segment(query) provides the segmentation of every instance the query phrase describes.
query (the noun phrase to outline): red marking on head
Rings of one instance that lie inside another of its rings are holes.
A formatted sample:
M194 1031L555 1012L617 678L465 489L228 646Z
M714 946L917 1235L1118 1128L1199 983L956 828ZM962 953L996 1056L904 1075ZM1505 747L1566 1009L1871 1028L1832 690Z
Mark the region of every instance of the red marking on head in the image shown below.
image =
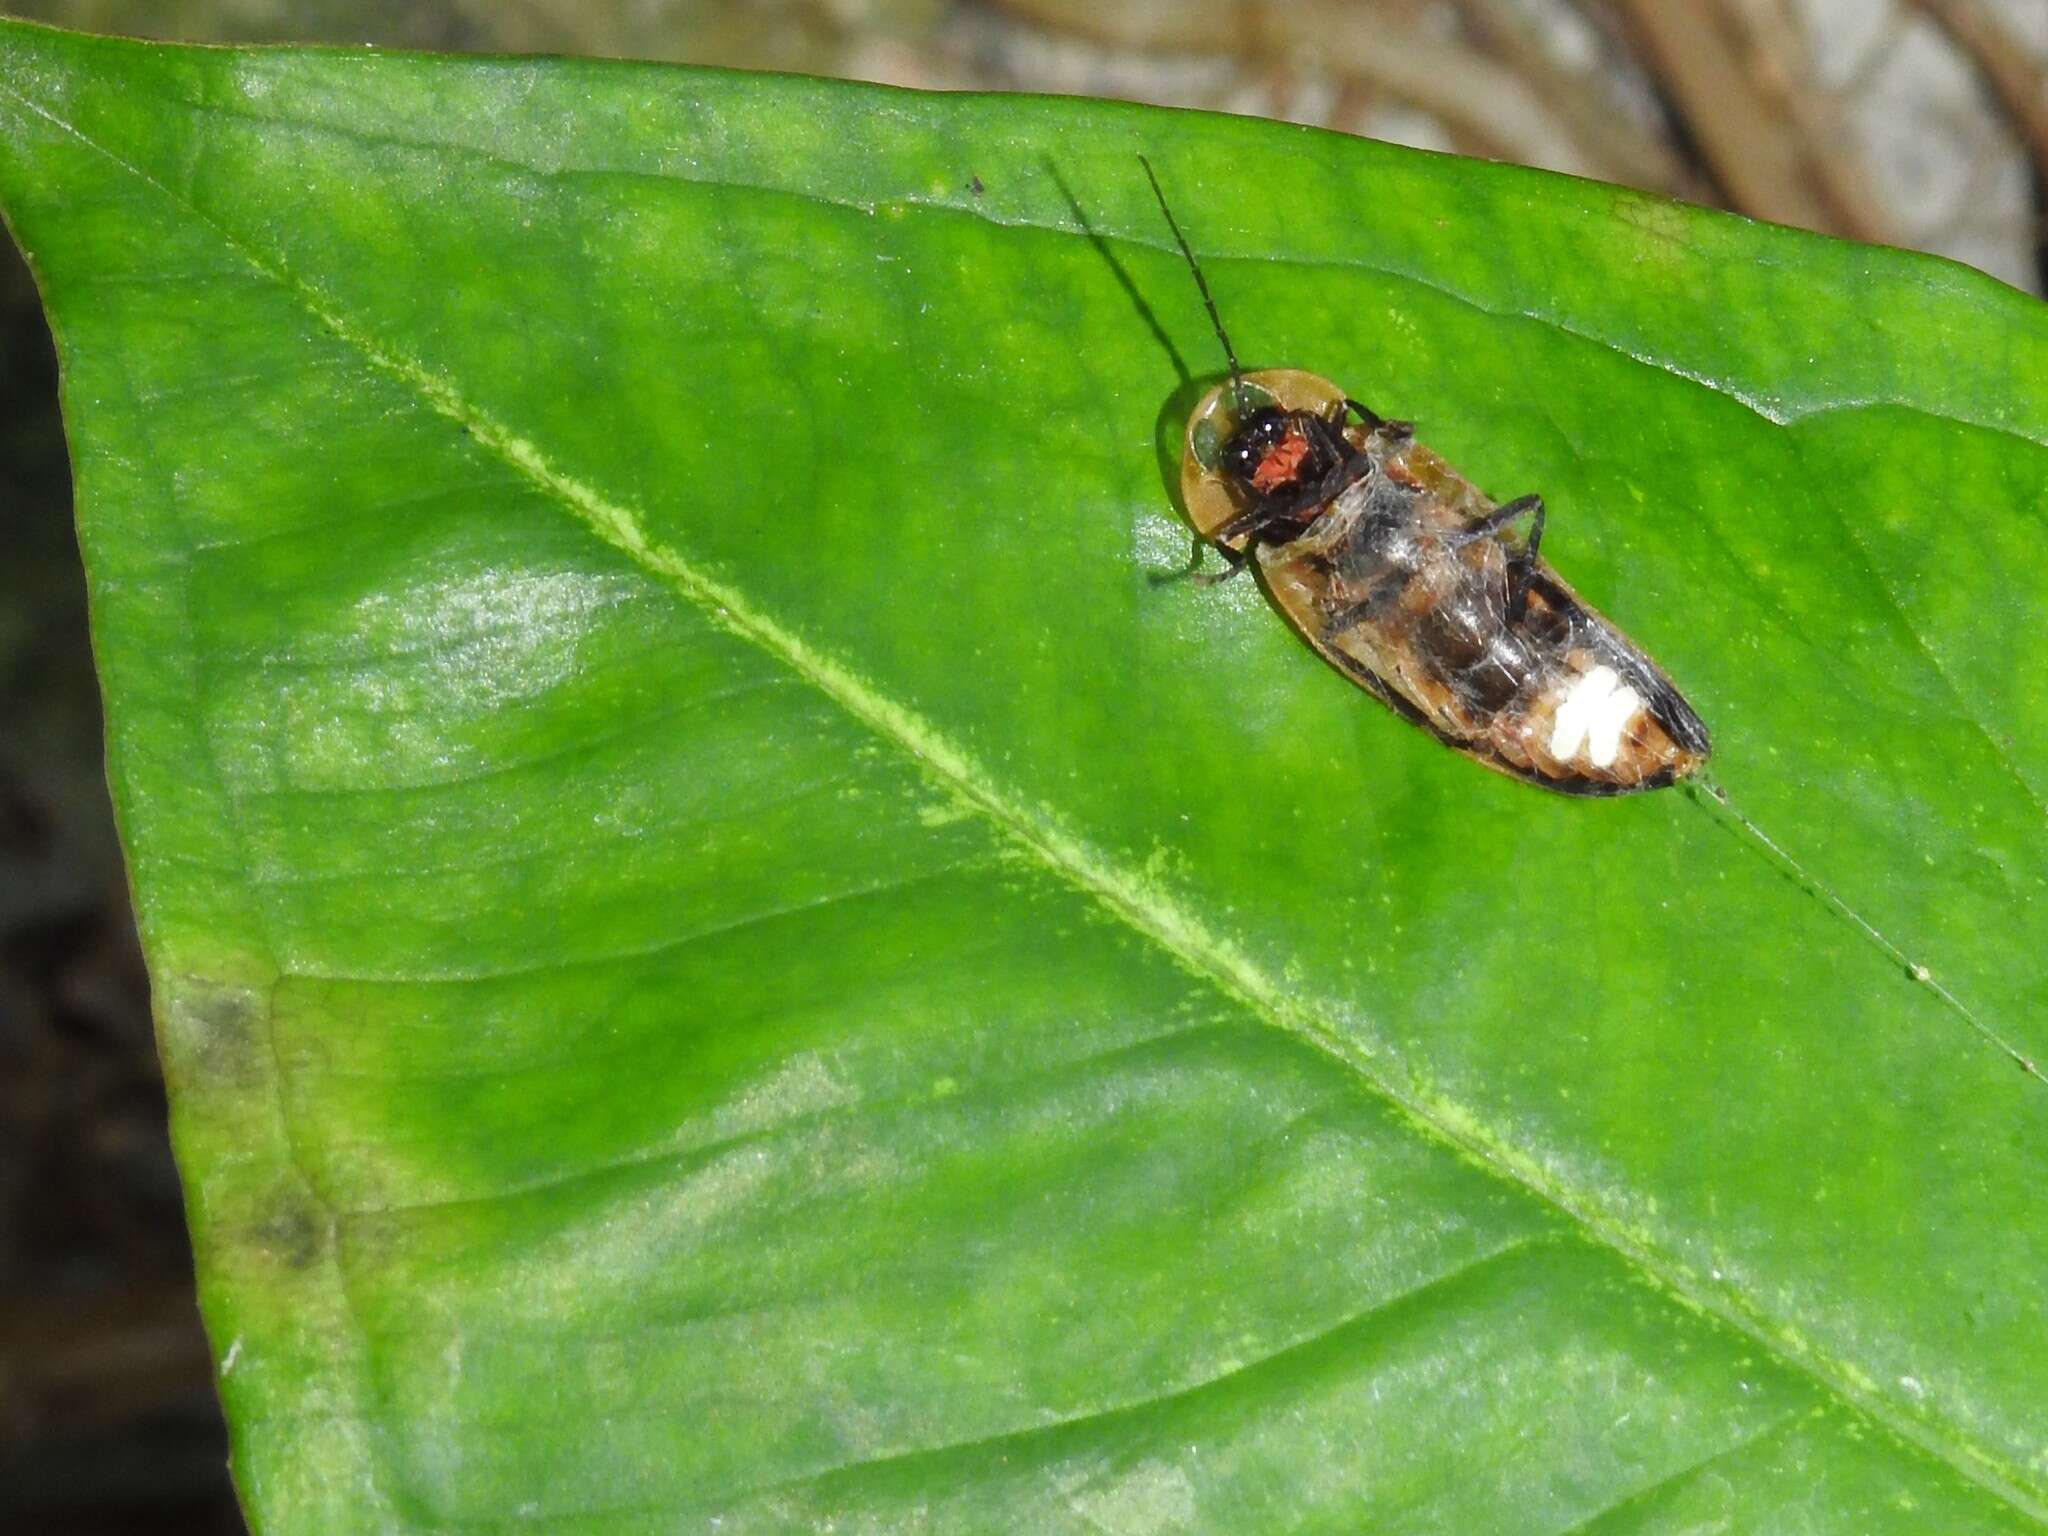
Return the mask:
M1286 435L1266 452L1252 474L1251 481L1253 489L1262 493L1271 491L1291 482L1296 478L1310 450L1308 439L1298 428L1290 428Z

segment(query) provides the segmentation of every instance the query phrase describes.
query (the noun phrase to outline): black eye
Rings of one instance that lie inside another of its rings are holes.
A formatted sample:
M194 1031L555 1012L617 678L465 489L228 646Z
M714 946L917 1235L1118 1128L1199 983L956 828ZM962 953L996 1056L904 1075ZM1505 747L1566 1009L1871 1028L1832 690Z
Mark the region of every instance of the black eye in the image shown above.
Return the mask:
M1286 415L1268 406L1247 419L1224 448L1221 459L1224 471L1242 478L1249 478L1256 470L1270 449L1287 435Z

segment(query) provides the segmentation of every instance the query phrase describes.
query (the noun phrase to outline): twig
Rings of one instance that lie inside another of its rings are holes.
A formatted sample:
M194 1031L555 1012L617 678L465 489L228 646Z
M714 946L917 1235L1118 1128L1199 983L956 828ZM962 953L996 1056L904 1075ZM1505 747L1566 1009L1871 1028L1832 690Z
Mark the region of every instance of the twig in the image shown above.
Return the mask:
M1852 146L1841 115L1838 98L1818 81L1803 25L1789 10L1788 0L1723 0L1740 26L1746 28L1752 76L1775 95L1804 148L1804 162L1819 198L1834 212L1834 227L1863 240L1896 242L1894 220L1872 187L1859 152Z
M1114 48L1160 53L1224 55L1318 71L1344 85L1361 84L1427 112L1489 155L1583 175L1600 175L1605 168L1592 160L1525 79L1470 50L1335 0L1250 0L1222 5L1210 0L1135 0L1112 6L1096 0L1001 0L998 8L1037 25Z
M1599 105L1599 83L1559 63L1525 13L1505 0L1461 0L1460 11L1467 28L1481 45L1502 59L1515 73L1529 81L1548 108L1556 114L1588 157L1605 162L1601 176L1647 190L1699 199L1703 190L1699 178L1669 144L1637 127L1623 112Z
M1787 97L1758 81L1747 66L1753 54L1743 19L1722 6L1700 3L1679 7L1666 0L1612 0L1670 95L1711 171L1736 207L1757 217L1869 239L1882 239L1887 232L1878 217L1817 164L1808 142L1818 125L1795 114Z

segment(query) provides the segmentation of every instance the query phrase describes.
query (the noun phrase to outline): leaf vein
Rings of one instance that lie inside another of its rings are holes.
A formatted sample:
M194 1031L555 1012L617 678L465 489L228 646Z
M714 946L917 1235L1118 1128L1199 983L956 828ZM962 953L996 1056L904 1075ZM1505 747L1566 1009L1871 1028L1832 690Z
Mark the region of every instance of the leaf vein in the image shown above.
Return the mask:
M1155 1409L1206 1395L1286 1359L1298 1359L1344 1335L1360 1331L1393 1312L1410 1310L1486 1273L1527 1256L1533 1250L1561 1240L1563 1234L1516 1238L1392 1294L1377 1297L1366 1305L1249 1360L1236 1363L1186 1385L1125 1401L1112 1402L1051 1417L1027 1426L845 1461L765 1486L741 1490L735 1500L789 1492L821 1482L868 1474L883 1468L1000 1445L1014 1446L1097 1422L1132 1419Z

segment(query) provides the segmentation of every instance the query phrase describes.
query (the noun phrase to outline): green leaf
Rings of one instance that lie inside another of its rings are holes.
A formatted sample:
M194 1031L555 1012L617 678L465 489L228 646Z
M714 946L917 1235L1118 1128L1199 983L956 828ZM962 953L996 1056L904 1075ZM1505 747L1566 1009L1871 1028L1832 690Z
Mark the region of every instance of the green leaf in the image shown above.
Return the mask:
M2011 1058L2048 1053L2048 591L2035 575L2048 495L2048 323L2033 301L1945 263L1760 227L1602 187L1266 124L1080 101L955 97L610 63L157 48L0 27L0 199L41 280L59 341L119 808L143 925L238 1478L258 1530L1470 1530L2023 1531L2048 1523L2048 1085ZM1144 150L1174 198L1247 366L1298 365L1337 378L1501 494L1544 491L1555 563L1665 663L1715 730L1717 780L1784 858L1705 794L1573 802L1492 777L1400 722L1305 651L1252 589L1158 582L1188 551L1170 496L1180 421L1221 358L1134 157Z

